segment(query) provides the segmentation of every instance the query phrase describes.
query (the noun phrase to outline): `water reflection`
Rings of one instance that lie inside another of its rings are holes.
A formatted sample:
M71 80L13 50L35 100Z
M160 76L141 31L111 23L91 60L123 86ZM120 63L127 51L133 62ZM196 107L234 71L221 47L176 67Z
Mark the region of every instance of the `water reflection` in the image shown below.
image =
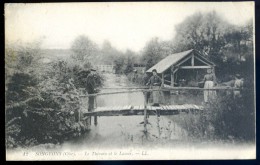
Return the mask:
M98 96L97 99L97 106L116 106L135 105L143 105L144 103L144 97L142 92L137 92L133 93L124 93L108 95ZM118 75L109 74L105 75L106 80L104 88L105 87L117 88L128 87L135 87L135 85L128 81L126 76ZM123 91L127 91L127 89L102 89L101 92L112 92ZM132 90L133 89L128 89L128 91Z
M96 126L92 125L89 133L77 140L72 142L74 147L78 149L83 146L87 146L95 148L112 147L125 147L130 145L133 146L138 145L136 146L144 145L144 134L143 132L144 128L142 123L144 118L143 116L99 116L98 119L98 125ZM150 116L148 120L149 122L148 126L147 126L150 138L149 143L154 145L159 138L158 122L160 127L165 128L165 129L160 130L161 134L161 138L174 140L183 139L183 136L186 136L185 132L173 122L166 117L161 116L159 120L156 116ZM97 107L108 106L118 106L133 105L131 106L140 105L144 105L144 96L142 92L136 92L132 93L124 93L108 95L102 95L97 97ZM113 88L132 87L136 87L136 85L128 81L126 76L120 75L120 76L112 74L105 74L105 88L100 91L103 92L113 92L125 90L136 90L134 89L110 89Z
M148 147L149 149L156 148L177 148L175 147L184 148L198 148L218 146L223 146L227 145L231 148L238 144L225 143L217 141L209 141L205 139L204 144L202 144L201 140L189 137L186 130L181 128L176 122L185 120L185 113L184 116L180 115L170 116L161 116L158 118L155 116L149 116L148 121L149 123L147 127L149 134L149 139L145 141L143 132L144 128L142 123L143 121L143 116L104 116L98 117L98 126L91 125L91 131L78 139L74 139L63 144L63 148L69 148L72 150L79 150L88 148L105 149L136 147ZM108 95L98 96L97 101L98 106L113 106L136 105L143 105L144 101L144 97L142 92L135 93L127 93ZM133 87L135 84L130 83L125 76L105 75L106 77L105 87ZM181 101L173 98L181 95L174 95L166 94L166 98L171 104L174 103L181 104ZM194 100L191 96L189 101L196 103L200 102L201 97L197 96ZM118 89L103 89L102 92L113 92L118 91ZM185 97L182 101L185 102ZM158 134L160 129L160 135Z

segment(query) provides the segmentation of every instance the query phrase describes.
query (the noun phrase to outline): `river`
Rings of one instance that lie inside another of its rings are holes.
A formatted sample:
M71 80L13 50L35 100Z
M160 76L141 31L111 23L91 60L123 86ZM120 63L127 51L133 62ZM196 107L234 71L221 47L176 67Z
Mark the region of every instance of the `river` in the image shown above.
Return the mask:
M178 153L179 157L188 158L200 158L209 157L216 158L216 156L224 157L235 156L242 154L246 157L248 152L249 156L255 148L254 143L250 144L246 143L244 144L230 141L226 142L217 140L197 139L194 137L189 137L186 130L174 121L180 121L185 119L177 115L169 117L165 116L160 116L159 121L156 116L150 116L148 119L149 123L148 126L149 137L146 140L143 132L144 128L142 123L144 118L141 116L120 116L98 117L98 125L96 126L92 125L90 133L78 139L63 144L63 147L78 150L83 150L87 148L100 150L105 149L113 149L144 148L152 151L164 149L161 152L168 151ZM97 106L103 106L130 105L144 105L144 97L142 92L137 93L126 93L98 96L97 99ZM136 87L136 85L128 81L126 76L111 74L105 74L105 87L115 88L130 87ZM205 154L203 155L181 155L180 153L185 152L192 153L198 151ZM103 89L102 92L110 92L119 91L119 89ZM175 102L168 100L173 98L168 96L166 102L174 103ZM200 101L192 99L190 103L198 102ZM242 148L245 153L239 153ZM160 135L159 137L158 124L160 128ZM212 155L207 151L212 151ZM184 100L178 100L182 102Z
M148 141L144 137L144 132L143 134L144 127L142 123L145 117L142 116L103 116L98 118L98 123L97 127L92 124L90 133L80 138L75 141L74 140L64 144L64 146L69 145L73 142L73 147L78 149L85 146L96 148L101 148L105 147L114 148L130 146L134 146L136 147L142 145L152 147L156 147L160 143L160 145L169 145L165 143L166 139L169 140L173 140L177 141L185 138L186 132L171 120L166 117L162 116L159 119L155 116L149 116L148 121L150 122L147 126L149 134ZM97 106L107 106L144 105L144 97L142 92L137 92L133 93L124 93L108 95L98 96L97 99ZM105 89L108 88L138 87L129 81L128 81L127 77L122 75L108 74L104 74L105 78L105 82L104 87L106 88L101 90L101 92L112 92L126 90L124 89ZM159 137L158 123L161 128Z

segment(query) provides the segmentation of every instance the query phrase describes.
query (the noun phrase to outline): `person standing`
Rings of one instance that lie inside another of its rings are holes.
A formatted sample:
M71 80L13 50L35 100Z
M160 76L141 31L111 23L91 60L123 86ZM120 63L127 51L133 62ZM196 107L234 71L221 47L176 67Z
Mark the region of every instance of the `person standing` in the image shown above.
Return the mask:
M132 82L136 83L137 81L138 74L136 69L132 72L134 72L133 75Z
M89 95L90 94L95 94L96 92L96 71L95 69L91 69L89 74L88 75L86 79L86 83L87 87L86 89ZM89 103L88 107L88 111L91 112L94 110L95 96L90 96L89 99L88 103Z
M159 90L161 86L162 81L160 77L157 75L157 71L158 70L154 69L152 71L153 74L148 81L146 85L150 85L151 90L152 89L154 89L157 91L152 91L153 105L154 106L159 106L161 93L160 92Z
M238 88L234 90L234 98L238 98L241 97L241 91L239 90L243 89L243 84L244 84L243 80L242 80L240 75L238 74L235 75L234 88Z
M214 99L216 95L216 91L212 90L211 91L210 88L213 88L216 84L216 79L215 75L212 71L212 68L208 69L207 68L207 73L204 77L203 82L204 80L204 89L209 89L209 90L204 90L204 101L205 103L210 102L208 101Z
M96 74L96 70L95 69L91 69L89 74L88 75L86 79L87 90L88 94L93 94L97 93L96 86L96 78L97 78ZM96 96L89 96L88 99L88 110L89 112L93 112L94 111L94 107ZM97 125L97 116L94 116L94 124ZM91 118L90 116L89 124L91 124Z

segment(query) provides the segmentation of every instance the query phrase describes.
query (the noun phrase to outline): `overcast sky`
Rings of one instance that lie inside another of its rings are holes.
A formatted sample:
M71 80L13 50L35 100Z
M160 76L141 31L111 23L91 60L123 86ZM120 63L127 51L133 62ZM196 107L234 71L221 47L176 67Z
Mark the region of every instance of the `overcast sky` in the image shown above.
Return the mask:
M61 3L57 4L53 3L42 4L5 4L5 33L7 42L14 42L18 41L25 42L29 42L43 38L43 48L56 48L69 49L72 42L79 35L84 34L97 44L102 45L104 40L109 40L113 46L122 51L129 49L136 51L141 50L148 41L153 37L158 37L162 40L168 40L174 37L175 33L174 26L180 23L187 17L199 11L204 12L215 10L225 19L232 24L242 24L254 16L254 4L251 2L211 3L198 3L184 2L178 3L174 2L162 3L149 2L141 3L126 2L128 3Z

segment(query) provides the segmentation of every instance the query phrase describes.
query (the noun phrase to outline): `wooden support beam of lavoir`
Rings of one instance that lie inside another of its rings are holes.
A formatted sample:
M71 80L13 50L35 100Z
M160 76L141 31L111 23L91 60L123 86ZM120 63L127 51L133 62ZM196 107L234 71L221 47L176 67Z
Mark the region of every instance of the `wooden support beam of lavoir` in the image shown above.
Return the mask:
M171 86L174 87L174 68L175 67L171 66Z
M204 69L211 68L211 66L180 66L179 69Z
M194 66L194 53L192 53L191 64L191 66Z
M164 84L164 73L162 73L162 87Z

